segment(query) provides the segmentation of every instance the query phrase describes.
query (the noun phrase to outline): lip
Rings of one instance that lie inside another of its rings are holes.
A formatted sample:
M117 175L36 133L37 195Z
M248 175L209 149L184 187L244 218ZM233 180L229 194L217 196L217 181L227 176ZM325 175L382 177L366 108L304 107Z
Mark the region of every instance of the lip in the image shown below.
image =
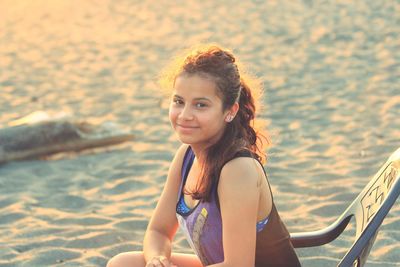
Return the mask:
M187 125L177 124L178 127L185 129L195 129L200 127Z

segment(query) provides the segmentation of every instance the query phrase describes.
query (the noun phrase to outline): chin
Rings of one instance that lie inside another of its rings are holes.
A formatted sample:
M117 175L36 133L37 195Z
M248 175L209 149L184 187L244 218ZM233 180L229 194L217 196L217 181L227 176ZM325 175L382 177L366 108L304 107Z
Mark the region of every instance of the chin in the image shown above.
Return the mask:
M191 145L201 142L201 140L199 140L199 139L192 136L181 135L177 134L178 139L181 143L189 145Z
M178 139L181 143L190 145L196 143L195 139L194 141L193 138L187 137L178 136Z

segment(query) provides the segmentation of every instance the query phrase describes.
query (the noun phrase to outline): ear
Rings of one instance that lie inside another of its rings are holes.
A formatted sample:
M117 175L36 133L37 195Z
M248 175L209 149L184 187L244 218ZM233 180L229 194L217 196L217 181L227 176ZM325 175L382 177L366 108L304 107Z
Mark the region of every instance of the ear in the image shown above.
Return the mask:
M227 122L231 122L233 120L237 113L239 109L239 103L235 102L232 106L232 107L227 110L225 116L225 121Z

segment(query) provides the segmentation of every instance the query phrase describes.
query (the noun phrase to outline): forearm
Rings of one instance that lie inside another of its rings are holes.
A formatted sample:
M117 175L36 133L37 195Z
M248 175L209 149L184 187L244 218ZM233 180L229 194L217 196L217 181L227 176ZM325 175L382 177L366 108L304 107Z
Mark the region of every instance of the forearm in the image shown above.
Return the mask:
M171 240L165 235L157 231L153 230L148 230L145 235L143 246L144 255L146 262L150 260L154 257L160 256L164 256L169 259L171 254Z

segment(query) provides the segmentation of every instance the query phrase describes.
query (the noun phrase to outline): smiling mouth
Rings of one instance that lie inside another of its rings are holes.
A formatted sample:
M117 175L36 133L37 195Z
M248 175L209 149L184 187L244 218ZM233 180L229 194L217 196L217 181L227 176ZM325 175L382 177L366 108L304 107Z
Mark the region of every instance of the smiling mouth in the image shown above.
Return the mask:
M195 129L200 127L193 126L189 126L177 124L178 127L185 129Z

